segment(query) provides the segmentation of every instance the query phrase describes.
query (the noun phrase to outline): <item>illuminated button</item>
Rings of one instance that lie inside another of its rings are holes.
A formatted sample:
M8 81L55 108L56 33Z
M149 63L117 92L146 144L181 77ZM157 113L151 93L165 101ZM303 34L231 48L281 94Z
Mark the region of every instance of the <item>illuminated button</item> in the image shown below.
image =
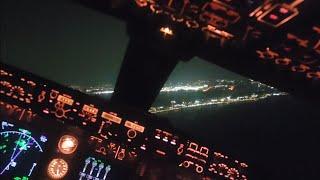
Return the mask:
M51 90L50 95L51 100L52 99L56 99L59 93L59 92L55 90Z
M139 132L143 133L145 129L145 127L137 124L130 121L126 121L124 125L126 126L124 127L127 127L131 129L133 129Z
M94 115L96 115L98 113L98 109L90 106L88 105L84 105L83 107L83 111L90 113Z
M102 112L102 113L101 117L115 123L120 124L122 120L119 116L118 118L115 114L108 113L106 112Z
M57 101L67 104L71 106L73 105L74 101L74 100L69 97L64 96L60 95L59 95L57 99Z
M173 139L170 143L173 145L176 145L176 140Z
M144 7L148 5L148 1L146 0L135 0L136 4L140 7Z
M198 165L197 167L196 165L196 172L200 174L203 172L203 167Z
M52 179L62 179L67 174L68 170L68 164L65 160L58 158L56 159L54 159L49 163L47 171L48 176Z
M160 32L162 32L164 36L164 37L169 36L173 36L173 32L172 29L171 29L168 27L161 27L160 30Z
M290 6L283 4L280 4L273 6L271 9L260 15L257 19L259 21L266 24L276 28L286 23L291 20L296 16L300 13L299 12L298 9L290 7Z
M137 132L135 130L131 129L130 128L127 132L127 136L131 139L135 138L137 136Z
M78 145L78 140L73 136L69 135L65 135L61 137L58 144L58 148L61 153L66 154L71 154L76 150Z
M279 19L277 18L279 17L273 14L271 14L270 17L270 19L275 20Z
M280 10L280 13L285 14L287 14L289 12L288 9L284 8L280 8L279 12Z

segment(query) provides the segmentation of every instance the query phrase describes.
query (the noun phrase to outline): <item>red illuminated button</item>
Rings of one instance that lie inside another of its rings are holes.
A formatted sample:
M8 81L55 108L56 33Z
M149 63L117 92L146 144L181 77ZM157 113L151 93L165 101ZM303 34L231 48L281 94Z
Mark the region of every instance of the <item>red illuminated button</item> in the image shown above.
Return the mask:
M287 14L289 12L288 9L284 8L280 8L279 12L280 10L280 13L285 14Z
M273 14L272 14L268 17L270 17L270 19L274 20L278 20L278 16L277 16Z

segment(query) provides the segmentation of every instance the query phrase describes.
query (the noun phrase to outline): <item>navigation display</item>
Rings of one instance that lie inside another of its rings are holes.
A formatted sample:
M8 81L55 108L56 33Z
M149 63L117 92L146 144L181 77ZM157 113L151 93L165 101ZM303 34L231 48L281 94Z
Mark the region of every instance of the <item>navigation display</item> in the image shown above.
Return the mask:
M15 180L28 180L37 167L40 158L43 152L45 152L45 145L47 142L47 138L45 135L37 134L27 129L18 126L13 123L9 122L5 119L1 118L0 141L0 176L11 177Z

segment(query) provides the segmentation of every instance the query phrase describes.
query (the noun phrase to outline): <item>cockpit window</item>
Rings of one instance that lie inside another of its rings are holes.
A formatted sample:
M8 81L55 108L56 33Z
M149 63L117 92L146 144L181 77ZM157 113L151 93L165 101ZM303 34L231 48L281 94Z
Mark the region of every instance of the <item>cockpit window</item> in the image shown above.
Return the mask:
M66 3L66 1L49 1L45 2L36 0L31 3L5 0L4 7L1 7L1 58L3 62L7 63L55 81L62 84L79 86L83 87L98 86L102 84L115 84L116 80L126 48L129 38L126 33L126 28L125 23L105 14L84 7L76 3ZM16 13L21 11L25 13Z
M221 106L229 104L234 104L255 102L276 96L283 96L288 94L281 92L274 88L231 72L212 64L198 58L194 58L194 59L186 63L181 62L176 68L169 78L167 82L162 89L158 97L149 111L155 113L164 113L173 111L173 112L178 114L181 112L199 108L208 107Z
M89 94L97 95L109 99L113 91L129 38L126 32L125 23L104 14L96 12L73 3L63 3L63 7L60 2L39 2L39 9L28 3L12 3L8 1L4 12L1 35L2 39L1 54L2 61L71 87ZM190 62L180 62L162 89L158 97L150 109L151 113L175 112L177 114L188 109L257 101L274 96L286 95L273 88L246 78L195 57ZM17 11L26 11L25 15L14 13ZM70 9L74 9L71 14Z

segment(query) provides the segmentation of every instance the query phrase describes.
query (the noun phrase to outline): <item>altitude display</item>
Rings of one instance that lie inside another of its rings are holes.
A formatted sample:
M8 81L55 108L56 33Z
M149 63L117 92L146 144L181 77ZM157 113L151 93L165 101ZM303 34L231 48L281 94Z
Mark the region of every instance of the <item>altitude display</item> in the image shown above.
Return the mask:
M10 177L16 180L28 180L34 171L37 167L39 158L44 151L43 147L47 140L46 136L41 135L39 136L34 136L32 132L28 130L18 127L11 123L5 121L1 121L0 142L0 180L1 176Z

